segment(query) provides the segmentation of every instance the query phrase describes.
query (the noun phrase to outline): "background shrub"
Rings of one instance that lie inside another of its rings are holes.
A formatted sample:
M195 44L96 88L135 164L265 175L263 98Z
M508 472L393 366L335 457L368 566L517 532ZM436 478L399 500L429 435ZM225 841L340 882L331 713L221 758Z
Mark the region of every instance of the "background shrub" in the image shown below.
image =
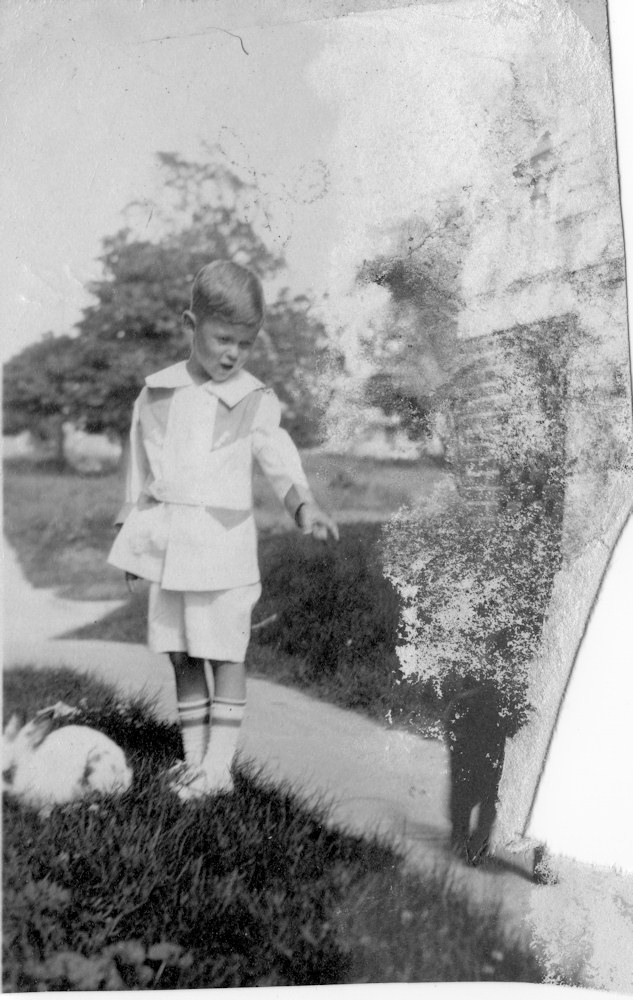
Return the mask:
M380 525L355 525L342 528L339 545L327 545L295 535L273 536L262 545L262 573L265 591L257 614L262 617L276 612L278 617L263 633L261 642L275 645L287 653L303 657L311 674L326 673L333 674L339 669L369 663L376 665L381 656L393 663L399 623L399 598L392 584L383 576L377 546L380 536Z

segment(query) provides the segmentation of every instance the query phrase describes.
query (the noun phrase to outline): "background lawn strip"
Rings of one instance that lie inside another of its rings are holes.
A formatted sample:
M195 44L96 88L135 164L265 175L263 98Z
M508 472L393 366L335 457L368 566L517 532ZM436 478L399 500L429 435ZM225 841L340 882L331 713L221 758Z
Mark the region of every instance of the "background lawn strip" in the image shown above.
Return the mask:
M127 592L119 572L104 562L114 537L113 520L121 504L123 485L122 471L98 476L84 476L30 459L13 459L4 462L5 532L17 551L27 577L34 586L63 588L64 595L79 599L125 598ZM360 520L386 518L397 509L430 489L437 480L446 475L431 462L407 463L376 462L372 459L304 452L302 457L307 474L319 497L332 512L357 512ZM254 499L257 519L263 532L291 528L291 523L261 474L256 468L254 480Z

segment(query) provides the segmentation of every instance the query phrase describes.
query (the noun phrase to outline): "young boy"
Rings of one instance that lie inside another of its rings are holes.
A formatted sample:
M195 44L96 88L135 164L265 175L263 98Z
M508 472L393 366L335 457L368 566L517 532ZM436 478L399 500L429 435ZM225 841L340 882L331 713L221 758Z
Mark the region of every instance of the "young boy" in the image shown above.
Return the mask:
M245 706L246 686L244 659L250 635L251 612L261 593L252 494L252 461L254 457L300 530L323 540L339 533L333 520L318 507L310 491L297 450L280 423L280 404L274 393L243 369L264 320L264 299L259 279L247 269L226 260L205 265L194 280L190 307L182 318L193 339L190 358L149 376L135 404L132 418L126 500L117 520L120 528L108 561L126 572L127 579L143 578L150 581L148 643L153 652L167 652L175 670L176 691L186 759L175 788L182 799L232 789L231 767ZM212 664L213 690L208 689L204 660Z

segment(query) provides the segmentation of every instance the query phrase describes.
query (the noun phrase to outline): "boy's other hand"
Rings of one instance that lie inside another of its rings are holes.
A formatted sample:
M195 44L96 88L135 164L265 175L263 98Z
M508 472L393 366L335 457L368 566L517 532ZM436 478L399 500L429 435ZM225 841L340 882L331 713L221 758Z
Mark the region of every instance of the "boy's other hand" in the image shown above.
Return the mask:
M134 593L134 590L132 584L141 578L131 572L125 571L125 579L127 588L130 593Z
M300 507L297 513L297 521L298 525L304 534L311 534L314 538L324 541L331 535L333 539L339 541L339 533L338 528L334 520L313 502L304 502Z

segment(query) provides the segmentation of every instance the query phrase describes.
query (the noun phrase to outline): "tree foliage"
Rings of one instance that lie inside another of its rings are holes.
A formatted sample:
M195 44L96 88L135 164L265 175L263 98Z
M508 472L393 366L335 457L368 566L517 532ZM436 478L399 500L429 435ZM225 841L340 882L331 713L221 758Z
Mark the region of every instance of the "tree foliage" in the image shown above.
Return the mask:
M16 434L27 430L41 438L56 439L61 456L61 425L74 411L84 387L77 363L76 354L77 343L73 338L66 336L55 337L49 333L41 341L30 345L5 364L3 375L3 429L5 434Z
M367 381L367 400L373 405L378 405L388 414L398 414L403 428L413 438L423 436L429 430L429 416L455 371L458 315L461 306L460 275L464 253L469 241L469 230L465 210L453 200L438 205L435 218L431 221L413 217L395 230L392 250L364 263L357 276L359 285L375 285L389 292L389 306L380 325L373 330L369 347L376 372Z
M280 273L284 259L268 249L256 229L258 209L256 189L220 160L214 149L207 164L192 163L168 152L159 156L166 183L160 206L137 202L128 208L129 225L103 240L102 276L88 288L95 298L77 325L77 336L50 337L26 349L8 365L5 374L5 429L12 432L26 428L45 434L51 418L70 419L91 431L114 431L124 435L128 430L132 404L146 375L187 356L189 345L183 334L181 317L189 302L191 284L198 269L213 259L232 259L251 268L263 281ZM269 307L264 333L258 340L252 370L276 389L284 404L286 424L298 435L298 444L310 444L317 433L317 410L309 378L301 377L303 371L314 371L326 348L323 326L313 317L310 300L284 292ZM159 234L154 240L141 236L140 211Z

